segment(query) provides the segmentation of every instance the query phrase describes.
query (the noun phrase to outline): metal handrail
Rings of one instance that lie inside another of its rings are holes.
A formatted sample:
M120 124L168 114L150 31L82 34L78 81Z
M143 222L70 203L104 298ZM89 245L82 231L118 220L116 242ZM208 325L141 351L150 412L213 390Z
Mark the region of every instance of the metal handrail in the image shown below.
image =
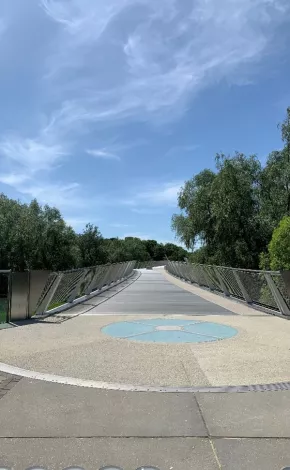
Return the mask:
M245 301L246 303L261 307L268 310L272 313L281 315L290 319L290 288L285 282L285 276L279 271L253 270L254 269L235 268L224 266L197 264L185 262L169 261L166 268L168 272L181 279L217 293L221 293L226 296Z

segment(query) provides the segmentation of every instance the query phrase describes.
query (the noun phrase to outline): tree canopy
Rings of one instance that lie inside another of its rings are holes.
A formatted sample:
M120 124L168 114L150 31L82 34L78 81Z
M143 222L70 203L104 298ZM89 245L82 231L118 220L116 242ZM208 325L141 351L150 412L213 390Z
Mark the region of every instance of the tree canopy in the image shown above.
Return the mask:
M189 248L196 248L191 257L195 262L209 263L248 268L257 268L260 260L266 261L261 252L266 255L273 231L283 217L290 215L290 108L288 108L286 118L280 126L284 148L271 152L264 167L256 155L247 156L242 153L236 152L232 157L217 153L215 161L216 165L215 171L206 169L186 181L179 194L178 203L181 213L173 215L172 226L178 238Z
M28 269L41 269L62 270L108 263L112 263L133 260L139 261L158 260L163 260L166 256L171 259L183 260L189 254L182 247L171 244L163 244L153 240L144 240L134 237L127 237L123 239L115 238L107 239L103 237L98 227L88 223L81 234L76 233L63 219L58 209L46 205L42 207L35 199L29 204L24 204L9 198L3 194L0 195L0 269L10 269L22 271Z

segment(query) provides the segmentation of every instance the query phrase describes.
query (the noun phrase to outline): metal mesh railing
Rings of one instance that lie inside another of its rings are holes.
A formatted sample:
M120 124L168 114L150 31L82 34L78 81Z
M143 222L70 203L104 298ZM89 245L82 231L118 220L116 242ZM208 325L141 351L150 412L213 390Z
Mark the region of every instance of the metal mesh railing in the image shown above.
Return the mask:
M218 267L217 269L219 272L225 285L227 290L228 290L229 294L233 296L241 299L243 298L243 294L237 280L235 276L235 272L230 269L226 267Z
M281 273L276 271L264 271L240 269L221 266L214 266L177 262L169 261L166 270L176 276L187 281L198 284L199 286L208 288L213 291L216 291L225 295L243 300L250 303L278 312L286 316L290 316L290 295Z
M286 288L285 283L280 273L277 274L273 273L272 276L272 278L279 292L283 298L289 309L290 311L290 295Z
M269 307L275 310L279 310L276 302L274 298L271 290L268 284L263 272L255 271L242 271L242 269L239 273L240 278L248 293L253 303L263 306Z
M109 265L97 266L55 273L51 273L39 298L36 309L36 314L41 314L56 308L60 308L65 305L72 303L81 297L100 291L105 287L108 287L117 282L131 275L135 265L135 261L128 261L130 262L118 263Z

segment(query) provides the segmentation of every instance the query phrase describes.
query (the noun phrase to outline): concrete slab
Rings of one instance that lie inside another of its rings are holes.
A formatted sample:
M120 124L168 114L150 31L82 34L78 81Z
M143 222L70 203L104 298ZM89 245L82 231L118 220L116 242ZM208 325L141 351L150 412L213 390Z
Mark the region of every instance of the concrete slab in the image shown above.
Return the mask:
M278 318L261 314L243 305L228 300L203 291L203 295L213 296L236 310L234 314L220 305L220 314L213 303L172 284L161 274L152 272L145 274L123 291L97 307L92 306L90 316L81 315L61 322L36 323L21 327L1 331L0 352L1 362L30 371L99 382L114 383L123 388L127 386L184 387L244 385L286 382L290 380L290 364L289 345L290 323ZM238 329L238 335L232 338L212 343L186 344L166 344L131 341L115 339L103 333L102 328L108 323L156 318L156 312L159 317L187 319L219 323ZM191 313L189 315L179 315L182 311ZM170 310L174 315L167 315Z
M87 470L97 470L104 465L114 465L119 466L126 470L136 470L138 466L151 465L157 467L161 470L219 470L209 442L204 439L187 438L147 439L112 439L108 438L74 439L61 439L0 439L0 447L1 465L17 470L21 470L35 465L42 466L51 470L59 470L71 466L79 466Z
M199 404L209 432L210 436L243 437L277 437L290 438L290 391L280 392L267 392L259 393L255 392L227 394L207 394L197 393L196 397Z
M206 436L206 430L195 399L193 394L170 394L121 392L66 386L50 383L22 379L9 393L0 400L0 437L64 437L68 436L85 437L92 436L105 437L133 437Z
M214 441L214 445L216 449L217 455L221 468L225 470L248 470L252 469L263 470L280 470L287 466L290 466L290 440L286 439L219 439Z

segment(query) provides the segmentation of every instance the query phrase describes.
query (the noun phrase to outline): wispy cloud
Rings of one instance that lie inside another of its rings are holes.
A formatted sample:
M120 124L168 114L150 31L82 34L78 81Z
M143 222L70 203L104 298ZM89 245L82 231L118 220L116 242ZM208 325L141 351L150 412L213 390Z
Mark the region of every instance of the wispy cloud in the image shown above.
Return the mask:
M77 107L81 104L86 109L85 118L94 121L108 121L135 116L141 119L158 116L162 119L175 116L186 109L188 97L203 88L224 79L242 84L241 77L247 78L249 71L264 55L272 52L272 34L281 23L289 18L290 5L288 0L220 0L197 0L193 2L177 2L173 0L106 0L76 0L69 2L62 0L42 0L43 9L49 17L60 25L60 34L57 53L52 57L49 63L58 77L65 77L69 69L74 68L79 71L85 84L85 93L81 94L76 80ZM70 92L73 85L70 80Z
M102 149L91 149L86 151L87 154L92 156L96 158L99 158L109 160L115 160L119 161L122 159L117 155L108 151L108 150L104 148Z
M253 69L265 56L275 52L275 32L290 19L290 0L199 0L192 1L158 0L39 0L40 13L49 25L53 25L44 50L44 62L38 72L43 82L37 82L39 103L45 103L45 110L41 109L41 118L34 120L35 128L23 125L23 129L4 132L0 137L1 181L12 186L26 196L36 197L60 205L76 203L80 206L82 188L73 181L58 182L57 176L54 184L47 183L47 175L68 162L76 147L86 149L92 157L119 161L128 145L134 146L134 137L131 144L120 142L116 145L107 145L106 141L99 139L103 130L113 126L120 128L127 119L136 122L161 122L179 117L186 111L195 95L201 90L224 80L241 85L251 78ZM140 191L135 200L128 200L127 204L135 211L155 210L158 206L175 206L180 182L174 182L150 186ZM98 135L97 149L92 142L84 144L83 139L91 134ZM0 34L5 32L6 22L0 19ZM184 153L195 150L183 148Z
M26 138L22 139L14 135L0 139L0 153L11 163L13 162L21 166L24 170L29 172L29 174L42 170L48 170L58 162L61 158L67 154L63 147L59 144L50 144L41 139L30 139Z
M144 204L156 206L160 205L162 206L166 205L171 206L177 206L177 197L181 187L183 183L182 181L174 181L172 182L164 183L159 185L155 185L145 190L138 193L136 199L140 202Z
M178 194L184 182L182 181L169 181L171 182L149 183L135 187L132 197L130 197L118 201L119 204L127 206L134 212L138 214L149 215L154 213L158 213L158 207L176 207Z

